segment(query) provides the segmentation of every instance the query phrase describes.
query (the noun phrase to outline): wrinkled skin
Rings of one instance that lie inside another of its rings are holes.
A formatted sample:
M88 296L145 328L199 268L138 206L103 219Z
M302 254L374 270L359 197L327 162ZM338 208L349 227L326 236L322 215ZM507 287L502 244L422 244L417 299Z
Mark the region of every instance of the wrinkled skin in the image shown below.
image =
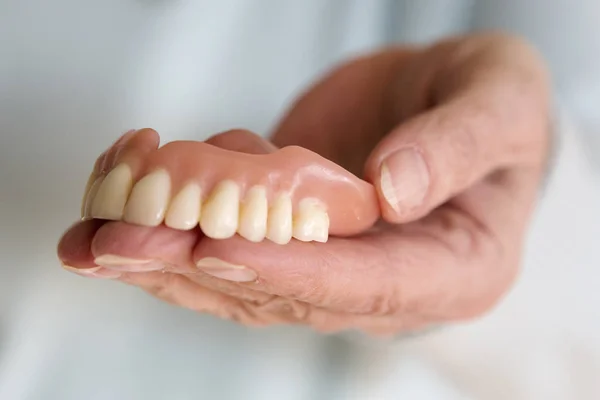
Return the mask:
M383 220L367 233L351 238L330 238L327 244L294 242L282 247L266 241L255 245L239 237L216 241L203 236L200 231L176 231L165 227L147 228L116 222L89 221L76 223L62 237L58 251L61 261L83 276L112 279L134 285L170 303L252 326L262 326L281 323L309 325L321 333L355 329L374 335L390 335L479 316L491 310L506 293L518 275L523 242L545 171L550 147L549 126L549 81L543 64L534 51L517 39L495 33L451 39L428 48L388 49L340 65L299 98L271 137L274 146L299 145L312 149L378 186L381 163L394 149L409 147L417 149L424 159L430 178L425 197L390 207L380 192ZM196 260L211 256L253 270L257 278L249 282L237 282L212 276L196 268ZM232 130L209 139L212 144L244 152L270 152L274 147L248 132ZM93 259L106 253L153 262L141 265L105 265L99 270Z

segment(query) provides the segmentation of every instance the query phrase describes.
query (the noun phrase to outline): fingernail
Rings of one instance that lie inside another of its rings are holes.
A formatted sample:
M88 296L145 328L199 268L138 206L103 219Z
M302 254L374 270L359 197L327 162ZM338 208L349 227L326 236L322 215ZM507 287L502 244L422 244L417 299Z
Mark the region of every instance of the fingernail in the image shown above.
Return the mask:
M236 265L229 263L217 258L209 257L200 260L196 263L197 267L209 275L225 280L237 282L251 282L257 280L257 274L250 269L242 265Z
M424 160L420 153L414 149L408 148L396 152L389 156L382 164L380 174L380 188L384 198L397 213L402 210L411 209L421 205L428 191L430 180L429 172Z
M147 260L129 258L111 254L105 254L95 258L95 264L100 265L106 266L115 265L122 265L141 264L150 262L151 260L145 259Z
M115 279L120 277L121 273L117 271L113 271L107 270L99 266L98 267L84 268L79 268L73 267L62 263L62 267L66 270L73 273L89 278Z
M101 267L82 268L78 268L64 264L62 264L62 266L65 270L82 275L86 276L91 275L101 269Z
M93 262L98 265L109 269L122 271L125 272L145 272L157 270L161 270L163 268L162 263L152 260L143 260L128 258L116 255L108 254L97 257Z

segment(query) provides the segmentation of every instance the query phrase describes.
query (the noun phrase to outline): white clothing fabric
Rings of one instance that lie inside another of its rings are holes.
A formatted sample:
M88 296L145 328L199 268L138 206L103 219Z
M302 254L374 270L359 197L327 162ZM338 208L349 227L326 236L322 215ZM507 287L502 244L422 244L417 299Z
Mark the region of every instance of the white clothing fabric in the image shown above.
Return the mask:
M467 29L470 15L480 16L477 24L503 25L497 13L486 14L483 4L457 0L408 2L347 0L260 1L90 0L25 1L3 0L0 4L0 332L0 400L102 400L283 399L290 400L349 399L590 399L599 397L600 339L597 314L598 260L598 180L569 135L564 157L538 214L526 260L524 279L497 312L477 323L390 347L362 347L335 337L321 337L298 327L254 331L164 304L137 290L111 282L86 280L63 271L56 260L54 245L67 225L78 218L81 191L95 157L124 130L148 126L158 129L164 141L201 138L237 126L266 134L299 91L339 60L399 39L420 43ZM586 111L585 85L565 79L574 114ZM560 69L559 76L585 76ZM514 29L527 31L527 23Z

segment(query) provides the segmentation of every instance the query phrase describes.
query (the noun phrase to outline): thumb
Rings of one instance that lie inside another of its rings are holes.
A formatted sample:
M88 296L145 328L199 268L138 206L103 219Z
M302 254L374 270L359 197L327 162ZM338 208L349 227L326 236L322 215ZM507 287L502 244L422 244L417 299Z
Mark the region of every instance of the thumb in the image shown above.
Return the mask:
M455 101L433 109L416 117L397 127L379 143L370 155L365 166L365 177L376 186L384 220L393 223L403 223L421 218L453 196L463 191L488 175L495 169L508 166L526 153L527 141L523 139L523 129L527 127L520 123L512 123L510 118L502 118L494 113L493 108L479 107L464 101Z

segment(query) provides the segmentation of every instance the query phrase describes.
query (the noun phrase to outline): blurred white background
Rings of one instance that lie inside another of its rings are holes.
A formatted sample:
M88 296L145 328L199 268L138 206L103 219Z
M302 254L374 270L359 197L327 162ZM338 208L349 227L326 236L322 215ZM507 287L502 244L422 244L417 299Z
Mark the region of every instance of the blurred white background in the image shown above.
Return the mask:
M0 361L0 400L267 399L388 399L583 400L600 398L600 161L600 3L594 0L413 1L309 0L302 1L64 0L0 1ZM87 281L60 270L54 247L63 230L78 217L81 191L95 157L123 130L152 125L165 139L202 137L237 125L266 133L296 94L332 64L352 54L394 41L427 42L445 35L485 27L510 29L531 39L547 57L555 77L560 106L560 154L532 225L522 278L505 302L493 313L480 321L388 347L380 345L358 346L337 338L321 338L300 329L285 329L251 332L232 324L174 309L130 288L110 282Z

